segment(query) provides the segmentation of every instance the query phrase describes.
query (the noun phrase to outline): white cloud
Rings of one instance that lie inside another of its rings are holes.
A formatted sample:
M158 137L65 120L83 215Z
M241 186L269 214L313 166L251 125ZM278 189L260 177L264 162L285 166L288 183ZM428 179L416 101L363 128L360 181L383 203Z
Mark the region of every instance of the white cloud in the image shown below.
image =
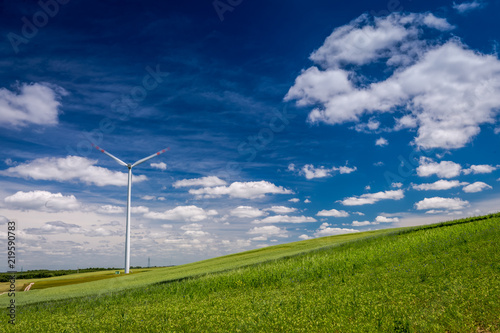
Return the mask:
M151 163L150 166L152 167L163 171L167 169L167 164L163 162L159 162L161 163Z
M6 169L2 174L15 177L31 178L35 180L53 180L61 182L77 180L87 184L93 184L99 186L113 185L118 186L126 186L128 183L128 177L127 173L115 172L105 168L94 166L98 161L76 156L68 156L65 158L42 158L36 159L30 162ZM134 174L133 179L134 183L146 180L148 178L143 175L135 176Z
M28 228L24 230L30 234L52 234L61 233L78 234L82 234L86 232L81 226L74 224L70 224L60 221L54 221L52 222L47 222L40 228Z
M192 187L194 186L207 187L222 186L227 184L225 181L215 176L206 176L208 177L204 177L193 179L185 179L178 181L176 181L173 185L174 188L185 187Z
M491 189L493 188L489 185L483 182L476 182L462 188L464 189L462 190L467 193L473 193L480 192L486 189Z
M377 216L375 222L380 223L392 223L399 222L399 218L398 217L388 218L390 217L381 216Z
M107 214L119 214L124 213L125 209L122 207L110 205L102 205L104 206L100 206L97 210L98 213Z
M427 183L416 185L418 184L412 184L412 188L419 191L436 190L446 190L457 187L467 185L468 183L455 180L450 181L448 180L439 180L433 183Z
M269 216L265 218L260 220L255 220L251 222L254 224L275 223L307 223L316 222L317 220L311 217L301 216L294 216L280 215L276 215L274 216Z
M240 218L255 218L267 215L266 213L256 208L249 206L238 206L238 207L230 211L230 215L233 216Z
M311 60L321 68L313 67L303 72L285 96L285 100L297 100L298 105L310 105L317 106L309 113L309 122L323 122L334 125L349 122L359 123L364 115L370 114L376 117L381 113L394 113L396 121L395 129L418 128L414 143L421 148L438 148L455 149L463 147L479 133L481 125L494 123L500 108L500 62L495 55L486 55L470 50L455 37L442 44L438 36L435 40L421 40L423 28L431 28L443 31L453 28L447 21L432 14L409 14L393 13L385 17L372 19L365 15L346 25L338 28L326 39L323 45L310 56ZM360 65L377 63L386 60L387 70L393 73L385 80L367 84L362 72L363 67L350 67L349 71L340 68L349 64ZM319 79L331 72L345 79L325 80Z
M270 208L268 208L264 210L275 212L273 213L280 214L286 214L291 213L297 211L297 209L292 207L280 206L273 206Z
M141 199L149 201L151 200L155 200L157 198L154 196L149 195L145 195L141 197Z
M167 220L180 220L192 222L196 222L201 221L206 219L210 216L217 215L218 212L214 210L209 210L207 211L202 208L192 205L188 206L178 206L172 209L162 212L148 212L144 214L144 217L152 219Z
M304 203L311 203L311 200L306 198L304 201Z
M327 177L331 177L333 172L338 172L341 174L348 174L353 172L357 170L356 166L352 168L345 166L338 167L326 168L322 166L316 168L311 164L306 164L302 169L300 173L306 177L306 179L323 178Z
M459 198L451 198L433 197L431 198L426 198L416 203L415 204L416 209L419 210L444 209L447 210L459 210L464 208L468 206L470 203Z
M300 201L300 199L296 198L292 198L287 201L291 202L296 203Z
M418 36L418 26L426 26L443 30L448 30L452 27L443 19L439 19L430 14L406 14L394 13L385 17L376 17L372 20L365 14L352 21L347 25L336 28L320 48L311 54L310 59L325 68L335 69L344 64L364 65L381 58L389 57L394 53L401 53L409 40L416 40ZM341 87L348 88L349 80L345 83L338 79L336 91L342 91ZM304 82L310 85L321 83L325 85L329 83L311 80ZM292 92L299 90L300 84ZM298 77L296 83L302 83Z
M449 161L442 161L438 163L429 158L425 157L420 157L420 164L417 168L417 172L418 176L423 177L427 177L432 175L436 175L441 178L452 178L460 175L462 169L460 165L456 163Z
M311 239L311 237L305 234L303 234L298 237L298 238L302 240L306 240Z
M184 231L183 235L189 236L195 238L205 237L211 234L208 234L210 233L201 230L203 226L203 225L195 223L191 223L193 224L186 225L181 227L180 229Z
M84 228L76 224L72 224L61 221L54 221L50 222L46 222L41 228L26 228L25 230L26 234L34 235L53 234L80 234L84 235L88 237L102 237L109 236L120 235L120 232L116 232L100 227L90 229Z
M496 166L486 165L471 165L470 168L466 169L463 170L463 173L467 175L471 173L474 174L485 174L490 173L498 169L497 168Z
M358 232L360 231L354 229L338 228L334 227L333 229L328 223L324 223L316 230L315 234L314 232L315 237L320 237L336 235L350 233Z
M58 116L61 97L67 95L67 92L62 88L58 86L45 83L34 83L28 84L24 83L15 87L17 90L13 92L5 88L0 88L0 126L19 127L27 126L28 124L45 125L56 125L58 122Z
M399 182L395 182L391 184L391 187L396 188L401 188L403 185L403 183Z
M265 196L265 194L294 194L291 190L286 189L281 186L277 186L267 181L260 181L256 182L235 182L228 186L207 187L199 189L193 189L189 190L189 193L202 198L215 198L224 195L228 195L234 198L243 198L250 199L261 198Z
M373 204L381 200L399 200L403 198L405 193L400 189L398 190L387 191L381 192L364 194L360 196L354 197L350 197L340 201L343 205L348 206L355 206L360 205Z
M290 171L295 171L295 164L291 163L288 165L288 166L287 170Z
M339 172L341 174L349 174L357 170L357 167L353 167L341 166L337 168L336 168Z
M387 146L389 144L388 140L384 139L386 138L381 137L380 138L376 140L375 145L377 146L384 147L382 146Z
M303 167L303 168L301 172L306 178L307 179L321 178L330 177L332 172L335 171L332 169L328 169L322 166L318 168L315 168L312 164L308 164Z
M349 213L345 211L341 210L332 209L330 210L322 210L320 211L315 215L320 216L324 216L341 217L348 217L349 215Z
M149 212L149 208L144 206L132 206L131 209L131 213L138 214L145 214Z
M483 3L479 2L481 1L474 0L476 1L469 2L465 2L458 4L454 2L453 4L453 8L459 12L460 14L464 14L471 11L475 9L478 9L483 7Z
M263 226L261 227L255 227L249 230L247 233L253 235L261 235L261 237L266 238L266 239L260 239L265 241L268 237L274 236L278 237L287 238L288 234L285 228L281 228L274 226Z
M352 226L364 226L371 225L372 223L368 221L364 221L360 222L358 221L353 221L352 224Z
M11 196L7 196L4 200L10 207L25 210L32 210L52 212L69 211L80 209L80 205L75 196L71 195L69 196L65 196L60 193L51 193L51 192L35 190L28 192L19 191Z

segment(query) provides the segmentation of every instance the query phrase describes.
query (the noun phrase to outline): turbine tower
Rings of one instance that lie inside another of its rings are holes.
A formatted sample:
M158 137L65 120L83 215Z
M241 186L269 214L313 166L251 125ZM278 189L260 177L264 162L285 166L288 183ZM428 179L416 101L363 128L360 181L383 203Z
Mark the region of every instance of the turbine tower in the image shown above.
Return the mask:
M132 164L128 164L119 159L96 145L92 144L93 147L112 158L119 164L128 168L128 185L127 208L126 229L125 252L125 274L129 274L130 264L130 226L131 204L131 197L132 175L132 168L148 160L161 154L166 152L169 148L164 149L154 154L139 160Z

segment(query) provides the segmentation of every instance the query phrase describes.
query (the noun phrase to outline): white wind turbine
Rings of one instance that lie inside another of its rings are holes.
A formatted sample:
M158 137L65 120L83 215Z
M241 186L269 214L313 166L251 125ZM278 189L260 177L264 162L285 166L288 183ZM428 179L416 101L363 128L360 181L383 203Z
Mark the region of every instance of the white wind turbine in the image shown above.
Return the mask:
M169 148L164 149L154 154L139 160L132 164L128 164L119 159L96 145L92 144L93 147L112 158L119 164L128 168L128 187L127 208L126 229L125 252L125 274L129 274L130 262L130 226L131 204L131 196L132 174L132 168L144 162L169 150Z

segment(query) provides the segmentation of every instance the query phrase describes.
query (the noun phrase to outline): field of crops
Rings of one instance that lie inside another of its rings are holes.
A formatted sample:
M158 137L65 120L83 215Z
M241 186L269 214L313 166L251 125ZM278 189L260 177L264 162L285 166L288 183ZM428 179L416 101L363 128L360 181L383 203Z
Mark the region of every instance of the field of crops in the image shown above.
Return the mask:
M464 221L424 227L372 233L367 237L344 236L344 240L335 242L335 237L329 239L333 246L328 246L327 238L289 244L280 248L262 249L260 263L254 251L222 258L217 269L208 269L217 259L191 265L192 273L181 266L174 268L181 271L169 276L165 273L164 283L139 284L140 279L153 281L162 269L116 279L110 279L72 286L52 288L36 291L45 300L55 299L43 294L51 291L61 299L18 306L15 329L3 318L0 329L9 332L87 332L95 331L160 332L500 332L500 218L496 216L469 222ZM137 287L106 294L90 293L85 297L64 299L55 290L74 287L128 280ZM273 250L279 252L282 258L288 250L289 257L273 261Z

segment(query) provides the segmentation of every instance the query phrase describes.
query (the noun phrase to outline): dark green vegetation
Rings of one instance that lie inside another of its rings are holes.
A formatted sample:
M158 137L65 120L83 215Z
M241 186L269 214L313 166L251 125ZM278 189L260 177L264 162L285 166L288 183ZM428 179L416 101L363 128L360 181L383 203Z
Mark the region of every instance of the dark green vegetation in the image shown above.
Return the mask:
M18 306L17 311L17 322L15 330L2 320L0 330L24 332L89 332L93 331L162 332L387 332L500 332L500 217L496 215L485 218L456 221L436 225L373 233L367 237L341 242L301 254L292 251L308 242L288 243L291 257L271 261L264 255L274 248L260 250L264 261L219 273L199 273L175 279L165 276L164 280L170 281L112 293ZM236 261L249 253L244 253L224 258ZM46 292L66 287L59 287L34 292ZM134 277L146 276L151 272L144 272Z
M18 280L19 279L35 279L52 277L72 274L92 272L108 270L119 270L112 268L84 268L86 269L70 270L48 270L44 269L38 270L30 270L23 272L18 272L16 276ZM8 282L10 278L10 273L0 273L0 282Z

